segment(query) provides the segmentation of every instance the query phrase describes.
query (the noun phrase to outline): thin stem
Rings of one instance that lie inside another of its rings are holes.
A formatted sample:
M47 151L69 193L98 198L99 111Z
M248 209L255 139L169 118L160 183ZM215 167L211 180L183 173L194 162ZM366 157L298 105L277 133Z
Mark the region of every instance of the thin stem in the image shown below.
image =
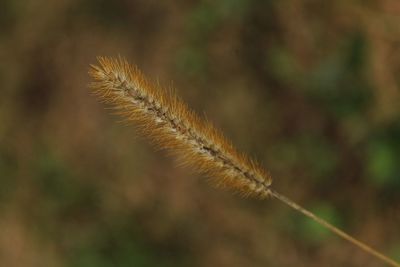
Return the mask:
M300 206L285 196L271 189L270 188L271 195L282 202L286 204L297 211L298 211L325 227L337 235L357 246L364 251L374 256L392 266L396 267L400 267L399 263L377 251L364 243L354 238L321 218L309 211Z

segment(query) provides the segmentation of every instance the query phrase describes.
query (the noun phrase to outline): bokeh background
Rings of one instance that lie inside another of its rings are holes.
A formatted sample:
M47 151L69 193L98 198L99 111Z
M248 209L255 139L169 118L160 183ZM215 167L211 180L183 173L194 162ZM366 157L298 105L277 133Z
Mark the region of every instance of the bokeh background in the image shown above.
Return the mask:
M92 96L87 88L89 63L96 63L96 55L123 56L140 67L150 78L168 86L172 84L191 107L214 122L239 149L257 158L273 174L275 188L350 233L400 261L400 29L400 4L398 0L355 1L283 0L158 1L154 0L0 0L0 266L126 267L130 266L384 266L380 262L330 233L275 200L265 201L246 199L210 187L205 179L150 146L147 141L137 137L135 127L126 127Z

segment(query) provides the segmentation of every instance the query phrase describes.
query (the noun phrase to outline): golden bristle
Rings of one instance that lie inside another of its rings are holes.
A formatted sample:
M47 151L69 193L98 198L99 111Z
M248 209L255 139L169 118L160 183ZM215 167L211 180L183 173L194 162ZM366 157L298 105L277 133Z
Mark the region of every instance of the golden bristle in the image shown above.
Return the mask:
M100 66L92 65L89 73L95 81L90 86L100 98L114 107L118 114L137 125L143 136L147 137L158 147L166 149L176 155L181 163L193 166L201 173L205 173L217 187L232 188L244 195L249 196L267 197L270 193L271 177L259 165L242 154L237 152L231 144L215 127L201 119L180 100L172 90L166 90L147 80L137 68L129 64L123 59L114 59L99 57L98 59Z
M270 188L272 178L258 164L237 152L229 141L216 129L209 123L201 119L182 102L172 90L166 90L148 81L138 69L130 65L123 59L114 59L99 57L100 66L92 65L89 73L94 80L90 86L103 101L112 105L117 112L127 120L135 122L144 136L149 138L156 146L166 149L176 155L181 163L193 166L199 171L208 175L216 186L234 189L246 196L252 195L263 198L270 196L280 201L318 223L349 242L391 266L400 267L399 263L360 241L302 207L285 196Z

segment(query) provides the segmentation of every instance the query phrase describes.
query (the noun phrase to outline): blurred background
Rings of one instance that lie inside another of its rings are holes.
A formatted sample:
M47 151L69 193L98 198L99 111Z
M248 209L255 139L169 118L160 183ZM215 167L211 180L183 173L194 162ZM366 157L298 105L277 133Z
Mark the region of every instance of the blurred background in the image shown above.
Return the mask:
M400 63L400 2L396 0L363 1L273 0L166 1L146 0L0 0L0 266L122 267L136 266L384 266L380 262L332 234L275 200L265 201L246 199L210 187L204 178L183 167L163 153L155 151L146 140L137 137L134 127L124 127L87 89L89 63L96 63L96 56L122 56L139 66L148 77L166 86L174 86L189 106L213 121L239 149L257 158L272 174L276 189L307 207L329 221L394 258L400 260Z

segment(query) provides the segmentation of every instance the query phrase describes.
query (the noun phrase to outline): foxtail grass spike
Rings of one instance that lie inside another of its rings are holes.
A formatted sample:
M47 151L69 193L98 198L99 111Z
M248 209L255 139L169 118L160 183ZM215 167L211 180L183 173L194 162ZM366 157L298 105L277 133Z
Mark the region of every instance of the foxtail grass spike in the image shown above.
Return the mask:
M253 196L261 198L273 197L277 199L320 224L339 236L345 239L370 254L392 266L400 267L400 264L347 234L277 192L271 188L272 179L268 173L256 162L250 159L245 155L236 151L232 144L214 127L207 121L200 118L179 99L173 90L165 90L158 85L150 82L145 77L137 68L127 63L127 61L121 58L116 59L103 57L98 57L99 65L91 65L89 73L93 80L90 86L96 95L104 102L112 106L115 112L129 122L135 123L140 132L159 148L165 149L177 156L180 162L191 166L201 173L206 174L215 186L234 190L245 196Z
M165 149L179 157L180 162L193 166L199 171L206 174L215 185L222 187L235 189L244 195L253 195L263 197L269 196L269 187L271 183L271 178L258 164L250 160L244 155L237 152L221 133L210 124L202 120L181 101L172 90L165 90L154 84L150 83L136 67L132 67L123 59L111 59L99 57L100 66L91 66L90 75L95 79L91 86L96 94L105 102L112 104L118 114L130 121L135 122L142 134L150 139L157 147Z

